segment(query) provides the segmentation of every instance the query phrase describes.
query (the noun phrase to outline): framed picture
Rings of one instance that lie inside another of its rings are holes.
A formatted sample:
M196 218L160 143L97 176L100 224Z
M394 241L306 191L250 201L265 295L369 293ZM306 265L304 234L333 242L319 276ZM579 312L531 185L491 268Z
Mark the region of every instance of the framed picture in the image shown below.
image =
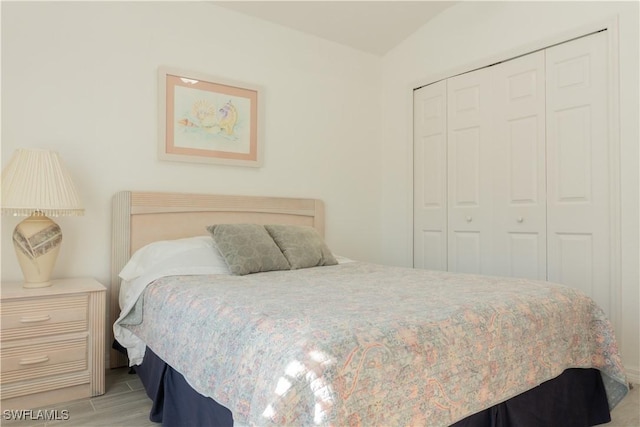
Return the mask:
M257 167L261 166L263 154L261 131L263 118L262 107L262 89L256 86L193 72L164 67L159 67L159 158L163 160L225 164Z

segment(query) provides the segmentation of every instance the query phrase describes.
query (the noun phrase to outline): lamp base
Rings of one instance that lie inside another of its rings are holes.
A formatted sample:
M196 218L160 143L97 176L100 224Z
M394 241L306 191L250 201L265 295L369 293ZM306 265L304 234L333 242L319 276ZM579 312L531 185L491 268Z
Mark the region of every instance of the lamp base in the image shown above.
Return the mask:
M43 288L47 287L52 286L52 282L51 281L39 282L27 282L25 281L22 286L27 289L36 288Z
M62 233L60 227L53 221L45 215L35 213L16 225L13 235L14 248L25 279L24 288L38 288L51 286L50 278L58 255L62 239Z

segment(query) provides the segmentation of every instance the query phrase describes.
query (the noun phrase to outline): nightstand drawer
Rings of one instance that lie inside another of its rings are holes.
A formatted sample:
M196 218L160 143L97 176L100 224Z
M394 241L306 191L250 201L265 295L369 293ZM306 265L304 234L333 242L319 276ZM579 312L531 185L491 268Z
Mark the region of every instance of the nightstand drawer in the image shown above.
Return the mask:
M36 288L24 288L22 282L9 282L1 283L0 301L0 397L2 409L31 409L87 397L103 394L105 388L104 369L106 318L105 287L93 278L80 277L51 280L51 286Z
M30 343L22 345L18 342L9 346L4 345L0 352L2 362L0 383L5 384L17 381L27 380L66 373L84 370L88 369L87 360L87 344L88 338L86 335L73 338L67 336L60 340L47 340L36 344Z
M2 341L35 337L64 333L81 332L87 330L87 322L88 298L87 294L80 294L43 298L36 298L25 300L19 300L3 301L0 311L2 335Z

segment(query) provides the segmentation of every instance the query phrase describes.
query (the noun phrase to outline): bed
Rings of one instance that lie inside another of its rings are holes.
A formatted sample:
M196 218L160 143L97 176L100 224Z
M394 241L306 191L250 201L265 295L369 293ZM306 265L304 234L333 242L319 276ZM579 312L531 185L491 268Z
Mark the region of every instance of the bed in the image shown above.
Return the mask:
M114 195L111 300L111 314L114 324L115 346L126 349L128 358L117 352L111 353L112 366L129 364L137 371L154 405L149 418L166 426L203 425L304 425L553 426L586 426L610 422L609 411L629 392L611 325L593 301L572 288L540 281L460 274L376 265L335 256L324 243L324 206L316 199L281 198L124 191Z

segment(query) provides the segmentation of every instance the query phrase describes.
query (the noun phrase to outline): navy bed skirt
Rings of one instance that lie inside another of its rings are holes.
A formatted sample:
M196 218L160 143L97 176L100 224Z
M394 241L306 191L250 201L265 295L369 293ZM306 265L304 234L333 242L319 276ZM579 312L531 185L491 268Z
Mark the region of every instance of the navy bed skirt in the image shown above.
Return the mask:
M149 419L154 422L160 423L166 427L229 427L233 426L233 419L231 411L210 398L197 393L186 381L183 376L167 364L147 347L142 364L134 367L144 386L147 394L153 403Z
M507 401L457 422L452 426L459 427L584 427L606 423L611 421L607 397L600 373L597 369L568 369L558 377ZM202 396L191 388L184 377L147 348L142 364L134 368L143 383L147 394L153 402L149 420L159 423L166 427L220 427L233 426L233 417L231 411L210 398Z

